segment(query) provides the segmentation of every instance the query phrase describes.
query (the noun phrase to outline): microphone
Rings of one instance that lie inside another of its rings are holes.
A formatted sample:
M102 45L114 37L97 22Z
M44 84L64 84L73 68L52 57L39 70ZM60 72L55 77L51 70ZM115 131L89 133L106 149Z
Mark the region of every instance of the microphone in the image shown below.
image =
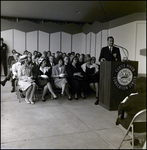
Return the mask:
M123 50L123 52L128 61L129 53L128 50L125 48L124 47L114 44L114 46L121 48ZM126 50L124 51L124 50ZM126 52L125 52L126 51ZM127 54L126 54L127 53Z

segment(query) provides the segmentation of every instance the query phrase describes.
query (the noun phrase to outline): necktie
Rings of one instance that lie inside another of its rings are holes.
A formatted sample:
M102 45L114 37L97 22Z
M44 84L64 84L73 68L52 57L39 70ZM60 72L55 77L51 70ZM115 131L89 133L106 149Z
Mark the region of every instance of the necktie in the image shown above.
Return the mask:
M110 47L109 51L110 49L110 54L112 51L112 47Z

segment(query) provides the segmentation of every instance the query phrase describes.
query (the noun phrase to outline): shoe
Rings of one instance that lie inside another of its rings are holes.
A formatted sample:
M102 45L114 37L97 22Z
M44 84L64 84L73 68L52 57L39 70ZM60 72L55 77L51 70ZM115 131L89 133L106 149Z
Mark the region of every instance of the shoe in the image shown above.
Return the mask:
M43 99L41 100L44 102L47 100Z
M5 86L6 81L4 80L5 81L1 81L0 84L2 84L2 86Z
M76 101L77 99L78 101L78 97L74 97Z
M30 101L29 100L25 98L26 103L30 104Z
M16 89L12 88L11 92L15 92L15 90Z
M84 99L86 99L85 94L83 93L81 93L81 97Z
M57 99L57 98L56 94L54 97L52 94L52 99Z
M63 95L61 92L61 96L65 96L64 92Z
M134 139L134 146L136 146L140 144L138 139ZM132 146L132 141L130 143Z
M68 100L72 100L72 98L70 94L68 97Z
M118 121L117 123L116 121L116 125L119 125Z
M25 98L25 95L22 93L20 93L20 97L23 98Z
M56 97L53 97L53 99L57 99L57 95Z
M31 104L35 104L30 98L29 100Z
M99 104L99 101L98 98L94 104L97 105Z

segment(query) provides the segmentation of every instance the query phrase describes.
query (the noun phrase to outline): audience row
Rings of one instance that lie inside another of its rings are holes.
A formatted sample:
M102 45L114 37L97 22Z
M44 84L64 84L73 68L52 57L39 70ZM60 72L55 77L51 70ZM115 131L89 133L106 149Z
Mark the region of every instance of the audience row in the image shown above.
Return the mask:
M15 82L17 81L19 86L21 90L26 92L25 100L27 104L28 103L34 104L33 97L35 93L36 88L40 88L43 89L42 97L42 101L46 101L45 98L47 91L49 91L54 99L58 98L54 91L54 88L61 89L61 94L62 96L66 94L68 96L68 100L72 100L72 94L77 101L80 94L81 98L86 98L88 92L89 86L95 93L96 100L95 104L98 104L99 100L98 99L98 94L99 72L99 65L95 63L97 58L89 56L91 55L86 53L86 55L72 52L67 54L57 51L56 53L52 53L49 51L41 53L35 50L32 55L32 53L25 50L22 55L15 50L11 50L13 55L8 58L8 62L9 72L5 80L0 83L4 86L7 81L11 79L12 85L12 89L11 93L15 91Z

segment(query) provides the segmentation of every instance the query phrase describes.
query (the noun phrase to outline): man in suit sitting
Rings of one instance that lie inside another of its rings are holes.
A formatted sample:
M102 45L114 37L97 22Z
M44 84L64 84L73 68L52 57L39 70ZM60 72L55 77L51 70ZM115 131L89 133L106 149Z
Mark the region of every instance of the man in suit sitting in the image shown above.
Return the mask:
M107 42L108 46L102 48L101 51L99 59L100 63L102 61L121 61L121 57L119 48L115 47L114 46L114 38L111 36L107 38Z

